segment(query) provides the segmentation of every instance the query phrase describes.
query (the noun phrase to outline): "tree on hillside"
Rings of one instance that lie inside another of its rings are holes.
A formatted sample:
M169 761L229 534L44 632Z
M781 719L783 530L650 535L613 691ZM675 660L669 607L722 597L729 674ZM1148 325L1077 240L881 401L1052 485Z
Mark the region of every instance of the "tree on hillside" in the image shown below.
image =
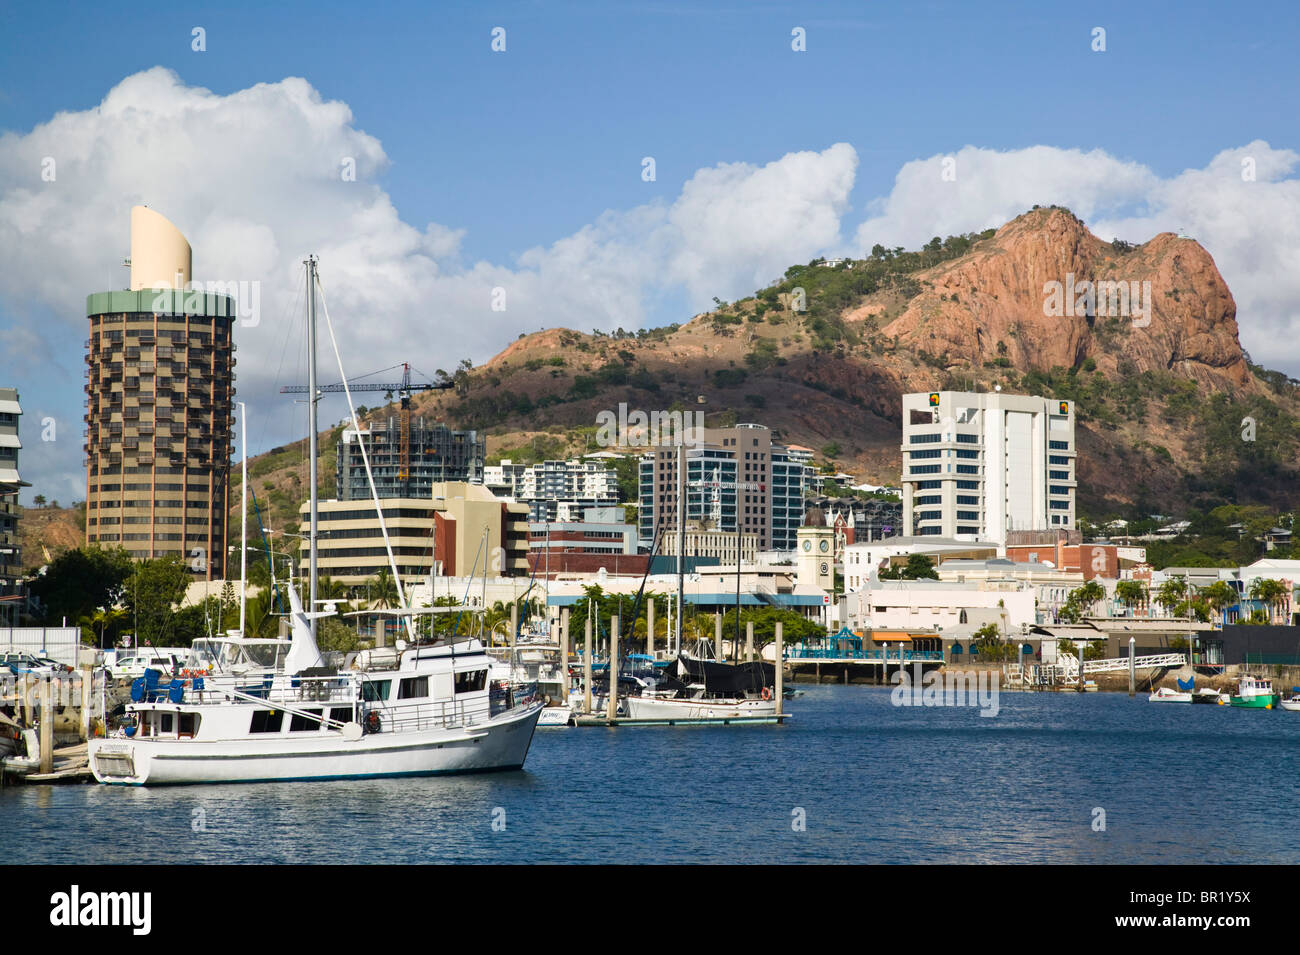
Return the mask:
M44 508L47 500L44 495L38 494L33 499L33 503L38 508Z

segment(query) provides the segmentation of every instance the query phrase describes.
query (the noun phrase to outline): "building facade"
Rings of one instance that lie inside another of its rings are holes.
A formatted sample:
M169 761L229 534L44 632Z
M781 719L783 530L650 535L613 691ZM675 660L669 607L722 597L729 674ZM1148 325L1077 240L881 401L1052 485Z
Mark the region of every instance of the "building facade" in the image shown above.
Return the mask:
M19 543L19 517L18 490L26 484L21 481L19 470L19 453L21 446L19 435L19 420L22 413L18 392L11 388L0 388L0 621L11 627L16 625L21 597L22 559Z
M371 500L361 446L364 442L378 496L384 498L428 499L435 483L450 482L483 483L486 439L476 431L457 431L419 416L411 416L407 438L409 468L403 476L401 416L393 415L367 423L362 433L350 428L344 430L338 442L336 464L336 492L339 501Z
M814 473L804 456L772 441L772 432L763 425L745 423L729 428L704 429L701 444L685 448L685 518L688 526L736 535L738 524L742 535L757 538L757 550L795 551L797 531L804 517L804 494ZM664 538L675 533L678 510L678 448L661 446L643 455L639 465L639 525L642 546L649 547L660 530Z
M390 498L383 501L381 509L401 581L407 583L434 576L481 575L509 577L528 574L528 531L526 507L496 499L484 486L462 482L434 483L430 499ZM392 573L376 508L370 502L330 500L318 503L318 572L348 586L359 586L376 577L382 569ZM300 552L300 573L307 574L308 560L306 550ZM300 509L306 521L309 506L305 502Z
M1075 526L1076 468L1074 403L1041 397L967 392L906 393L903 397L902 534L989 540L1005 547L1009 532L1069 528Z
M88 316L85 465L87 470L86 543L123 546L132 558L182 557L191 571L208 579L224 577L225 567L235 350L232 335L237 303L229 296L190 290L190 245L169 221L144 207L134 207L131 222L131 290L94 293L87 298Z
M569 514L576 508L606 507L616 505L620 499L616 471L605 460L551 460L529 465L505 459L497 465L485 467L484 483L494 494L528 505L531 522L555 522L561 519L561 505Z

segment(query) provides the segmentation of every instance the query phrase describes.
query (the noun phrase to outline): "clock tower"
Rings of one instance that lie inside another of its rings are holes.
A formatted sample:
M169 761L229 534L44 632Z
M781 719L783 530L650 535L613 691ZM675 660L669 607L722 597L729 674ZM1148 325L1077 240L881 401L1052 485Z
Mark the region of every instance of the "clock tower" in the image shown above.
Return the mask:
M802 585L815 586L830 593L833 588L835 556L835 531L833 527L817 526L804 526L797 529L798 582Z

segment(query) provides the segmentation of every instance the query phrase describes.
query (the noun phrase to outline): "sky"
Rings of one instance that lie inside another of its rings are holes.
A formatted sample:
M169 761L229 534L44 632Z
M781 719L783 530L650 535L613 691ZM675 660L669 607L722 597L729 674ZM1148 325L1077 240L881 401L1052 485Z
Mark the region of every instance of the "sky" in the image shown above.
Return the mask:
M1211 252L1236 299L1242 343L1256 362L1300 378L1300 138L1297 134L1297 14L1286 4L1141 3L1015 4L828 2L795 4L690 2L340 3L301 4L0 5L0 384L21 390L24 499L82 500L85 295L126 286L130 206L143 202L175 222L193 245L195 281L242 283L236 399L247 402L251 454L305 435L305 412L278 388L304 380L301 259L314 253L349 377L366 376L408 360L421 373L486 361L521 334L552 326L610 330L667 325L761 288L794 263L998 226L1034 205L1067 205L1100 237L1142 242L1165 230L1191 234ZM322 349L322 382L338 381L332 349ZM322 420L342 420L347 406L330 398ZM940 179L943 160L953 160L954 180Z

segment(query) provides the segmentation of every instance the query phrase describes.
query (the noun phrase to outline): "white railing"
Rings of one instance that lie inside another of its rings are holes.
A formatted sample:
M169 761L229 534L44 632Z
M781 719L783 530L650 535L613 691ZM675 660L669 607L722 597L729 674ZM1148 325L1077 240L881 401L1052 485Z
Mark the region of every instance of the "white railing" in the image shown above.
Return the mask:
M1186 656L1181 653L1166 653L1137 657L1133 660L1135 669L1161 668L1186 666L1187 662ZM1130 659L1126 656L1099 660L1085 661L1083 665L1084 673L1093 673L1123 671L1128 669Z

